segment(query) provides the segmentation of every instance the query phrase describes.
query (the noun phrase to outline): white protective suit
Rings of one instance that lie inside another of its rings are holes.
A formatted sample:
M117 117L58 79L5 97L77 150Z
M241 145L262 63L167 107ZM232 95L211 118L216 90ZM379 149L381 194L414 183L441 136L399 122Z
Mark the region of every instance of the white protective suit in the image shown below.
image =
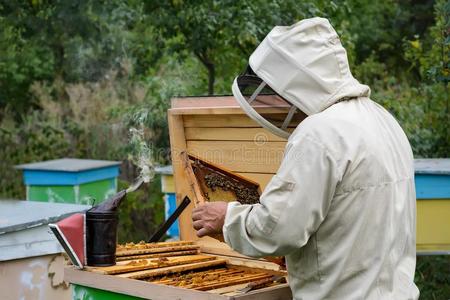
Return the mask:
M370 93L369 87L361 84L350 74L346 53L335 31L326 19L312 18L288 27L275 27L250 57L249 63L255 73L280 95L306 113L308 117L299 125L289 138L281 166L261 195L260 204L243 206L237 202L229 202L223 230L225 241L235 250L251 257L286 256L290 287L296 300L343 299L381 299L385 300L418 299L419 292L413 281L416 257L415 246L415 227L416 205L414 181L413 155L408 140L398 123L385 109L368 98Z

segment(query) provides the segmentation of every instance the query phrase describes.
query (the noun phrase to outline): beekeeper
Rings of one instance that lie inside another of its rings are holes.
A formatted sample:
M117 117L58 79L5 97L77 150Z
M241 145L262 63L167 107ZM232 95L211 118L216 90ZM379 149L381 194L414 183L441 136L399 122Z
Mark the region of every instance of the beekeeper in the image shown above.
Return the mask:
M193 223L199 237L222 231L227 244L240 253L251 257L286 256L289 283L295 299L396 299L418 299L419 292L413 281L416 261L415 242L415 217L416 213L413 156L408 140L398 123L384 108L371 100L369 87L360 83L352 76L345 51L336 32L325 18L314 18L301 21L291 26L277 26L267 36L250 57L247 72L235 79L232 87L233 95L248 115L271 132L287 139L284 158L278 171L268 184L260 198L260 204L244 205L234 202L213 202L197 208L192 213ZM271 104L286 110L286 120L271 120L258 113L258 105ZM289 124L300 111L308 116L292 132L288 130Z

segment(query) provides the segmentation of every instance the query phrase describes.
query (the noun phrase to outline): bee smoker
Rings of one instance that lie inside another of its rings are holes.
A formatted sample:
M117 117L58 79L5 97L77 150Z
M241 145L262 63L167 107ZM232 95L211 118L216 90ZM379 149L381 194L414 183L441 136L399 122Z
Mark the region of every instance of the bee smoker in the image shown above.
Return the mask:
M118 207L123 199L126 197L126 192L124 189L106 201L90 209L86 213L86 251L87 265L92 266L110 266L115 265L116 259L115 255L117 242L118 212Z

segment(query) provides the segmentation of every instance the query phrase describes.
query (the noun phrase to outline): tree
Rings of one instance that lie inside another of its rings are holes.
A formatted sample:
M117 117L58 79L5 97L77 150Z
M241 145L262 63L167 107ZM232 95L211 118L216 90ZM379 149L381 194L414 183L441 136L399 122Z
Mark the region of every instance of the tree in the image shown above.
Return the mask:
M279 0L265 1L261 0L253 1L248 0L240 1L225 0L221 1L197 1L193 0L185 1L149 1L146 5L145 10L158 34L170 51L184 56L192 54L200 61L207 71L208 77L208 95L214 94L214 86L217 75L227 76L231 73L235 75L239 68L243 69L250 54L269 31L276 25L289 25L296 21L309 16L320 14L319 8L311 1L283 1Z
M97 82L110 71L120 65L126 59L134 60L140 67L138 71L145 73L158 57L159 48L140 44L152 39L153 32L144 25L141 1L125 1L116 0L110 1L76 0L68 2L63 0L49 1L38 0L32 1L20 0L18 1L1 1L0 9L0 109L8 106L14 106L13 112L18 114L26 112L29 107L34 105L30 91L31 84L36 81L52 81L59 78L65 82Z

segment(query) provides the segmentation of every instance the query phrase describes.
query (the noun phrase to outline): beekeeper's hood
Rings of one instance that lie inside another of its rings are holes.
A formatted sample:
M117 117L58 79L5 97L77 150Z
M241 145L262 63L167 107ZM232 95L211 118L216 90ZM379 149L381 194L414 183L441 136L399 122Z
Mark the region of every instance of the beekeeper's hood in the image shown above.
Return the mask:
M336 102L360 96L369 96L370 90L368 86L359 83L351 74L345 49L343 47L336 32L327 19L321 18L313 18L303 20L291 26L275 26L249 58L249 67L245 73L235 78L232 88L233 94L245 112L262 126L281 137L288 138L290 134L288 128L299 110L307 115L311 115L322 111ZM270 119L257 112L260 104L283 107L286 112L284 121ZM274 92L280 96L270 97L264 95Z

